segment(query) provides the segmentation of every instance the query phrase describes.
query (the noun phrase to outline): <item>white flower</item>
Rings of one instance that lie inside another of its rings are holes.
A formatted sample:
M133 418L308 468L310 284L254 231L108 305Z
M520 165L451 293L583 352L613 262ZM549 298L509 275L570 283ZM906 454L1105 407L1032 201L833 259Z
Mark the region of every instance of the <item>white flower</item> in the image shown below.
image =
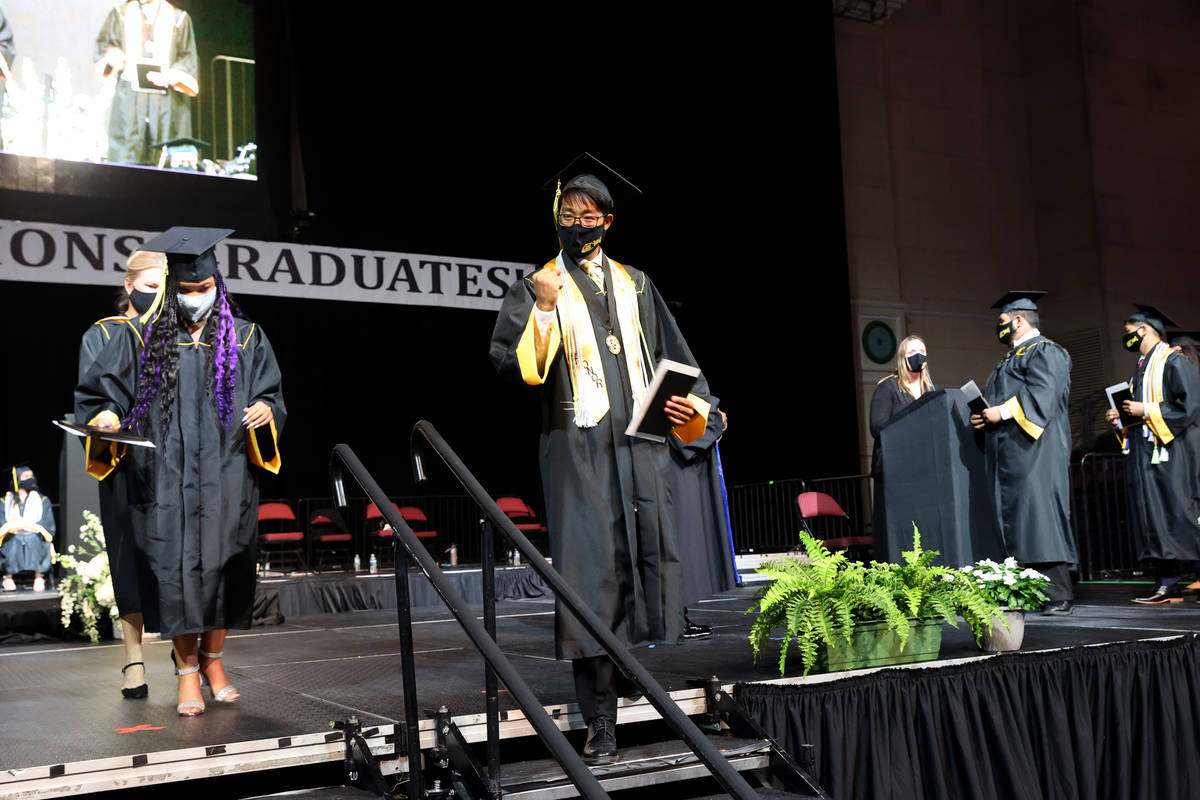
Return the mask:
M1004 560L1004 566L1010 569L1014 569L1018 566L1018 562L1015 558L1010 556Z
M1019 577L1022 579L1031 579L1048 581L1047 577L1041 573L1031 568L1026 568L1020 573Z
M95 594L97 603L102 606L107 607L112 607L115 603L115 596L113 587L111 581L107 581L97 586Z
M960 568L960 571L966 573L970 573L974 570L972 565L967 565Z
M997 572L982 575L981 578L984 581L992 582L997 581L1002 579L1002 575Z
M1008 586L1012 586L1016 584L1017 580L1015 576L1010 573L1006 573L1003 577L1003 582Z
M74 544L70 544L69 546L68 544L67 552L72 554L75 552L76 548Z

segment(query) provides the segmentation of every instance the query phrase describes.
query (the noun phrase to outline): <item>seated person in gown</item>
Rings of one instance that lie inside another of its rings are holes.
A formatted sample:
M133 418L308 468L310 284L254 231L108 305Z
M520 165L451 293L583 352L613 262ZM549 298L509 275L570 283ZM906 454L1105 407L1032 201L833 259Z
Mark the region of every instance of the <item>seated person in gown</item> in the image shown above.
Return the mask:
M3 591L15 591L16 584L13 576L25 572L34 573L33 588L37 593L45 590L44 574L51 568L52 544L56 528L50 500L40 493L34 473L28 465L18 465L11 470L10 487L4 498L4 517L0 532L0 569L3 573Z

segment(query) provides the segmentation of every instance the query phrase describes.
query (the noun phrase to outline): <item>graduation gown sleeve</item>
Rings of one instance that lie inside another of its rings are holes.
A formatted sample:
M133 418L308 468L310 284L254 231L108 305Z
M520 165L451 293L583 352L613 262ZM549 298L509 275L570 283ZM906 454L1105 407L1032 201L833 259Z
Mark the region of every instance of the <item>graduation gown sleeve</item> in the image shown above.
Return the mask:
M1011 415L1011 419L1033 440L1039 439L1055 415L1065 411L1061 400L1065 386L1069 386L1070 361L1065 350L1051 343L1043 341L1028 345L1028 353L1022 353L1023 348L1018 348L1017 356L1025 359L1024 379L1009 397L1003 398L1000 404Z

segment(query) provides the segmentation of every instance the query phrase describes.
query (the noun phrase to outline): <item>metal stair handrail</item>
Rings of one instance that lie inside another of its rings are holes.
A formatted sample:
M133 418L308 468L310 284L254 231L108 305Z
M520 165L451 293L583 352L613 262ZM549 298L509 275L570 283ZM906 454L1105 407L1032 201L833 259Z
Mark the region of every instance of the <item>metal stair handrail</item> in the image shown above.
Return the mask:
M431 424L421 419L414 426L410 441L415 481L420 484L426 480L424 449L427 444L439 457L495 527L504 533L533 569L620 667L638 686L663 719L681 738L727 792L740 800L749 800L758 796L745 780L687 715L683 713L666 692L625 646L586 604L506 515ZM410 548L420 549L430 567L438 569L413 536ZM497 672L515 697L514 687L498 668ZM578 755L571 749L571 755L578 760ZM478 622L466 615L477 626Z

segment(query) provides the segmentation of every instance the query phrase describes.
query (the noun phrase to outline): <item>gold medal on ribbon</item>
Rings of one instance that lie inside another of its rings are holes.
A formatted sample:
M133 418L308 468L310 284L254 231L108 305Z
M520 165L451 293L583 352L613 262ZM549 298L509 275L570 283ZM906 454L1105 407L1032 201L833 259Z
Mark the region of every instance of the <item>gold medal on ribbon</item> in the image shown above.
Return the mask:
M621 353L621 344L618 338L614 334L610 332L607 336L605 340L608 349L612 354L617 355Z

